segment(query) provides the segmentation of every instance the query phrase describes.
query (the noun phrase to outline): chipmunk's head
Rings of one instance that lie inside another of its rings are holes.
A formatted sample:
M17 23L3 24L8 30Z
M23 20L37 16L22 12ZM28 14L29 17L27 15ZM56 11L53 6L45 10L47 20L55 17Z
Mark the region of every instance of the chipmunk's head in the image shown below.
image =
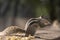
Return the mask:
M42 27L52 24L51 23L46 17L39 16L41 17L38 17L41 28Z

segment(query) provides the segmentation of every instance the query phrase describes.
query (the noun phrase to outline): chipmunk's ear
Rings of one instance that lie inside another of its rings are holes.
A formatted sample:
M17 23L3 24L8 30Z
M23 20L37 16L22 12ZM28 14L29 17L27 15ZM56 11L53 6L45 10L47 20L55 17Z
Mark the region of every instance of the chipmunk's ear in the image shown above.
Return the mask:
M41 17L37 17L40 19L42 19L42 16L39 16Z

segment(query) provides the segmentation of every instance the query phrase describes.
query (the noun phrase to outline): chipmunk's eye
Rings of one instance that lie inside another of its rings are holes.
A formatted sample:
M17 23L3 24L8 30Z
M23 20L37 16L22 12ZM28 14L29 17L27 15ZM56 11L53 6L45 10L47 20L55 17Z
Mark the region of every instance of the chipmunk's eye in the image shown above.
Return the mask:
M46 25L47 25L50 23L48 22L43 23Z

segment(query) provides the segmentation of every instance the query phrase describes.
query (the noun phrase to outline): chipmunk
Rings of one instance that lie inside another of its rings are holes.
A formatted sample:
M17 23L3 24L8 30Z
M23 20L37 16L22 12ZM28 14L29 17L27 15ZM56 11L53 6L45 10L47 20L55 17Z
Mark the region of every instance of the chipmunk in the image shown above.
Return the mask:
M29 36L30 33L32 37L33 36L38 28L39 26L41 28L51 24L47 19L43 18L42 17L41 15L40 17L36 18L32 18L28 20L25 27L26 33L25 37L26 36Z

